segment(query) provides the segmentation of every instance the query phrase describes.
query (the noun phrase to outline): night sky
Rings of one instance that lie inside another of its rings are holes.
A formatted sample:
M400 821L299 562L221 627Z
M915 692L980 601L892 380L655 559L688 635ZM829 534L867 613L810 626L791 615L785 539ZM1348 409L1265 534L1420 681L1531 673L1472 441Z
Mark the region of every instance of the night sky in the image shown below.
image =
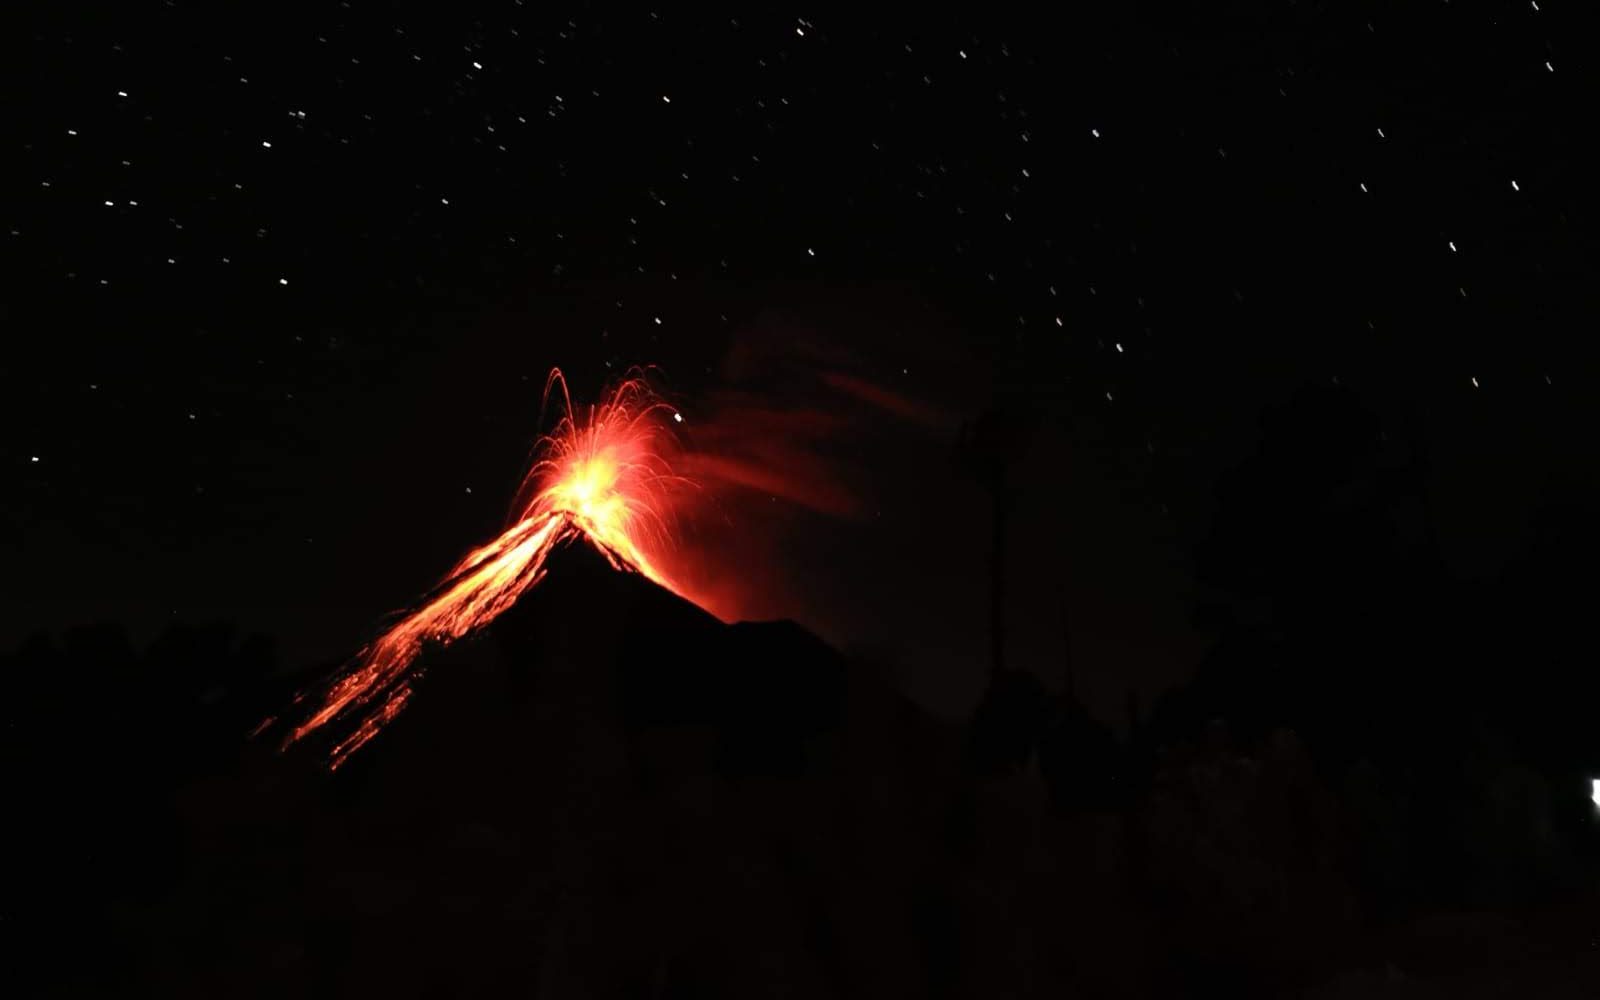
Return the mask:
M839 12L620 11L537 3L447 4L400 17L383 4L329 3L320 13L173 2L50 8L20 30L6 117L3 445L6 588L0 643L76 622L120 620L145 637L167 622L224 619L277 636L286 667L343 657L501 523L538 431L544 375L559 365L585 399L632 364L656 364L693 450L753 456L785 487L718 490L722 527L685 539L738 616L797 618L837 644L892 660L905 689L942 715L967 711L983 690L990 498L959 462L960 426L994 404L1034 413L1037 425L1015 469L1009 655L1059 687L1070 657L1081 693L1102 715L1189 674L1206 643L1194 557L1216 525L1220 479L1261 445L1263 415L1310 385L1348 391L1409 454L1426 456L1426 498L1443 559L1463 579L1492 578L1527 542L1550 503L1588 495L1595 322L1595 163L1585 155L1596 75L1571 2L1101 4L1044 15Z

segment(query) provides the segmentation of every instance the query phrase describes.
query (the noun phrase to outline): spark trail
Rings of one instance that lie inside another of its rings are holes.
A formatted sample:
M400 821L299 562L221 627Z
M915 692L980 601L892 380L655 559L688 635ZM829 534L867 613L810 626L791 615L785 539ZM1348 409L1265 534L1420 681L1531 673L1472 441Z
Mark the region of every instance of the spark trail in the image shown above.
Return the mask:
M665 418L674 411L654 395L640 371L635 371L580 416L574 410L564 377L557 368L548 377L544 396L547 407L558 389L562 418L536 445L537 457L519 489L508 527L499 537L465 555L419 604L362 650L346 672L325 689L301 695L297 702L313 702L311 714L288 734L285 748L336 720L354 725L330 750L330 767L336 769L402 711L413 692L415 660L430 645L444 646L490 623L543 578L549 554L563 544L581 539L595 546L617 569L634 571L685 597L660 566L669 547L672 491L686 481L672 473L667 460L674 443Z

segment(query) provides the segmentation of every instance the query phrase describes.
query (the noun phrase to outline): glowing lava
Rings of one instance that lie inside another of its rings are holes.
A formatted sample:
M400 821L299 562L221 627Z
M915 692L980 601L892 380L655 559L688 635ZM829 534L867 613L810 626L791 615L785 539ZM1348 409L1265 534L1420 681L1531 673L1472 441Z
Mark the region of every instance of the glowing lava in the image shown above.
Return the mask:
M558 388L564 416L535 449L538 457L521 485L508 528L493 541L467 554L418 606L361 651L347 673L318 695L317 708L285 738L285 747L337 719L354 721L354 728L331 749L330 767L337 768L399 713L412 695L413 663L429 644L446 645L491 622L542 579L547 558L558 545L581 538L596 546L617 569L635 571L682 596L682 592L659 567L670 540L668 532L672 491L685 480L672 474L666 460L673 443L664 419L675 413L655 397L639 372L632 373L580 419L574 412L563 374L553 369L545 387L545 401Z

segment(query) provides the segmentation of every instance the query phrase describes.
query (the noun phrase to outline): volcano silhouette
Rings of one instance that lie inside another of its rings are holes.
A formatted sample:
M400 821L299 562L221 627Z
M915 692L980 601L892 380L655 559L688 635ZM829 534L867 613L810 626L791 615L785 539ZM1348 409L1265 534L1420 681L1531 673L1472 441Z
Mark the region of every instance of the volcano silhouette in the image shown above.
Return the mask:
M542 996L827 996L855 964L901 983L919 979L927 965L908 902L938 852L929 840L947 806L937 801L943 733L883 682L792 622L726 624L636 573L617 569L593 546L580 540L551 555L547 577L482 633L426 655L411 705L339 772L304 767L326 794L290 805L270 850L274 865L298 844L295 885L229 886L230 900L260 895L273 934L301 935L297 960L278 970L260 956L237 962L215 989L228 994L248 975L255 990L417 997L505 994L507 987ZM886 900L896 902L865 924L858 918ZM315 756L296 746L289 757L309 763Z
M505 763L521 753L514 747L527 741L529 726L554 724L547 714L571 700L571 711L636 734L647 731L696 729L713 738L717 774L797 774L804 764L803 741L838 725L845 695L846 661L817 637L791 621L727 624L639 574L616 566L591 543L575 539L551 554L545 578L487 628L450 649L434 649L423 657L416 696L410 707L356 758L409 755L406 745L420 741L427 756L440 761L459 753L496 755Z

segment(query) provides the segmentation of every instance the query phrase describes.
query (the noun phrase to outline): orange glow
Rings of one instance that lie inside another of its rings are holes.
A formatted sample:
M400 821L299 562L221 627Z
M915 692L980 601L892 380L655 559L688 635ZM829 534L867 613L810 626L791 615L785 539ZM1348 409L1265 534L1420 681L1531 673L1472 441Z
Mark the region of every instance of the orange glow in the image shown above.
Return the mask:
M400 713L411 696L415 660L429 644L446 645L488 624L542 579L547 558L558 545L581 538L596 546L617 569L636 572L686 598L661 567L670 550L670 510L673 489L686 481L672 474L666 459L674 443L666 426L674 411L655 397L640 373L633 373L580 418L574 411L563 375L554 369L546 383L545 402L559 388L563 415L551 433L541 438L535 450L538 456L520 488L509 526L499 537L465 555L420 604L361 651L349 671L318 696L315 710L286 737L285 747L337 719L355 721L355 728L331 750L330 767L337 768Z

